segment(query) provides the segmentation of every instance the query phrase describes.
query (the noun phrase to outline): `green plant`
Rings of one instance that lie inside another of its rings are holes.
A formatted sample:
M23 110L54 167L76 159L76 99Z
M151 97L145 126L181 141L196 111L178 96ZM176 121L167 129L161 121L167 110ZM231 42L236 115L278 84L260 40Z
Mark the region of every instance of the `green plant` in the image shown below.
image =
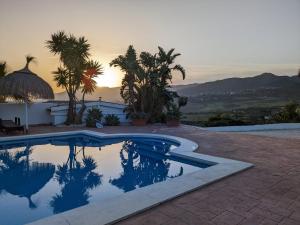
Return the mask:
M227 126L245 125L245 122L241 120L233 118L228 114L218 114L216 115L211 117L203 124L208 127Z
M138 113L131 113L130 116L131 119L147 119L148 115L146 113L140 112L136 112Z
M300 105L295 102L290 102L284 106L280 111L272 116L272 120L273 120L276 122L296 122L300 121L299 106Z
M6 62L0 62L0 79L5 77L7 74L7 66ZM0 96L0 102L5 102L6 98L5 96Z
M173 104L167 112L166 117L167 120L180 120L182 113L181 115L180 109L177 105Z
M109 126L118 126L120 123L119 117L113 114L108 114L110 115L106 115L104 119L105 119L105 124Z
M96 108L91 108L93 109L89 109L88 112L86 119L86 126L89 127L96 127L96 123L97 121L101 121L102 117L103 117L102 112L100 109Z
M158 47L158 53L152 54L148 52L141 52L138 57L134 48L130 45L125 55L120 55L110 63L110 66L119 67L125 75L121 87L120 93L125 103L129 105L126 109L127 114L134 119L143 118L146 116L140 116L145 113L148 121L155 122L160 118L162 113L166 112L174 101L174 99L179 98L178 94L172 90L170 85L174 74L181 74L184 80L185 78L185 69L180 65L175 63L175 59L181 54L174 53L175 49L167 51L160 47ZM187 97L180 100L181 105L186 104Z
M72 34L68 35L63 31L61 31L51 35L51 39L46 42L46 47L55 55L59 55L60 65L54 73L54 79L56 82L58 87L63 87L66 91L68 95L69 99L69 103L66 124L75 123L75 119L76 120L81 122L81 119L83 112L80 111L80 115L78 119L76 119L76 92L83 86L82 90L83 94L92 92L94 90L92 78L98 74L102 74L102 69L101 65L96 61L90 60L90 45L85 37L81 37L77 38ZM89 78L90 82L92 86L87 87L85 81L85 77ZM83 97L83 103L84 101L84 95ZM84 107L84 104L81 106Z

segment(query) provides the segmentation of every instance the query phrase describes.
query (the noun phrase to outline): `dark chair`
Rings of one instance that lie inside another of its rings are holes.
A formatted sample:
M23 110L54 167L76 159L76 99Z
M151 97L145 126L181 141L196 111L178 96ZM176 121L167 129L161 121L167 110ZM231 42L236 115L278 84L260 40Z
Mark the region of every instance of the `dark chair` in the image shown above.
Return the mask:
M7 135L9 132L16 131L23 131L24 134L24 126L21 126L20 124L20 120L17 118L15 118L16 123L15 123L11 120L4 120L0 119L0 130L6 133Z

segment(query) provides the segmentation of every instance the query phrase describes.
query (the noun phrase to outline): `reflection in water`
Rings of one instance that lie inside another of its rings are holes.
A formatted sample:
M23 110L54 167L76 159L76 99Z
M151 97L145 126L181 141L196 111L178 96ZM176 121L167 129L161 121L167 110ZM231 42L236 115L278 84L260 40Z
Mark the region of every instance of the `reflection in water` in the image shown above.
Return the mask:
M151 143L136 141L125 141L122 148L120 152L121 164L123 171L118 178L110 180L110 183L127 192L135 189L138 187L143 187L155 183L163 181L169 178L168 173L171 165L169 161L167 161L167 157L163 154L169 151L171 145L164 143L165 144L157 143ZM170 176L171 178L183 175L183 169L181 166L177 174ZM151 152L147 151L151 149Z
M85 151L83 146L77 153L75 144L70 141L69 146L70 150L69 155L67 162L62 165L58 165L58 167L55 176L57 180L62 187L61 189L61 193L54 196L50 202L51 207L53 207L53 212L58 213L78 207L89 203L89 195L88 190L92 189L101 184L101 179L102 175L92 171L98 167L95 161L92 157L85 157ZM82 163L78 162L76 158L77 154L81 151L83 156Z
M9 193L21 197L26 197L28 200L29 206L32 210L38 206L31 200L31 196L38 192L51 179L53 175L55 170L55 166L50 163L40 163L36 162L30 163L29 160L29 156L32 151L28 145L23 151L18 151L14 153L11 153L7 151L0 152L0 193L4 190Z
M91 202L99 202L132 190L159 182L204 168L210 165L190 162L168 155L169 150L174 147L174 143L163 140L150 138L97 138L78 135L36 139L22 140L18 142L0 142L0 224L21 225L48 216L85 205ZM23 198L26 197L25 206ZM102 150L98 151L101 146ZM29 206L27 206L27 198Z

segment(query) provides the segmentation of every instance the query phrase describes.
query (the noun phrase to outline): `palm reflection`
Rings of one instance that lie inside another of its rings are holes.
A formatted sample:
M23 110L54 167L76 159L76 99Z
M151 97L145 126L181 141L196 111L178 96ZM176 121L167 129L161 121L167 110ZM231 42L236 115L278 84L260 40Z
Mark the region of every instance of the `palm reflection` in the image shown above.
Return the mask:
M139 187L143 187L155 183L163 181L170 177L175 177L183 175L183 170L182 166L177 173L168 177L170 165L165 154L169 150L171 145L167 144L162 145L157 143L134 141L126 141L123 146L120 152L121 164L123 171L118 178L110 180L110 183L127 192L135 189Z
M33 209L37 207L37 204L32 201L31 196L40 191L48 182L53 176L55 170L55 166L50 163L42 163L34 162L30 163L29 157L32 152L31 146L27 146L24 151L18 151L14 153L7 150L0 152L0 192L5 191L11 194L16 195L20 197L26 197L28 200L29 208Z
M69 155L67 162L62 165L58 166L55 176L60 185L62 186L60 194L56 194L52 199L50 203L54 213L58 213L78 207L89 203L89 190L90 190L101 184L101 177L103 176L93 171L98 167L95 161L92 157L86 157L83 146L78 152L75 144L71 142L69 145L70 150ZM79 162L76 157L82 151L82 162Z

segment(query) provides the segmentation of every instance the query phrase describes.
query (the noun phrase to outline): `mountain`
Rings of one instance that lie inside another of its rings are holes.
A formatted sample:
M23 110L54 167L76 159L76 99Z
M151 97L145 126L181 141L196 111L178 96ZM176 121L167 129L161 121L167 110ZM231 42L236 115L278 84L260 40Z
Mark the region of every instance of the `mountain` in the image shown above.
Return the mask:
M271 73L264 73L257 76L252 77L240 78L231 78L198 84L193 84L176 86L172 87L180 93L178 94L191 97L203 95L219 95L234 94L246 92L254 92L264 90L284 91L299 90L300 84L300 79L296 76L278 76Z
M300 103L300 78L296 76L278 76L271 73L264 73L253 77L239 78L231 78L198 84L194 84L182 86L174 86L173 88L178 91L179 95L188 96L188 104L182 109L184 113L197 115L197 120L209 117L218 113L231 112L260 117L264 115L269 114L279 109L290 101L295 101Z

